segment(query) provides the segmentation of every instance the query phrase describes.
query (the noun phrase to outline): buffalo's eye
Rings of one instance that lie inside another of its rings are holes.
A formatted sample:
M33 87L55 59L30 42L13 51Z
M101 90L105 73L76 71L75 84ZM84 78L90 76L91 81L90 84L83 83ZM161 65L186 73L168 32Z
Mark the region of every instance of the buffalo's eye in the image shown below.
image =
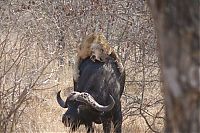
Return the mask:
M78 106L77 111L78 115L80 112L80 108Z

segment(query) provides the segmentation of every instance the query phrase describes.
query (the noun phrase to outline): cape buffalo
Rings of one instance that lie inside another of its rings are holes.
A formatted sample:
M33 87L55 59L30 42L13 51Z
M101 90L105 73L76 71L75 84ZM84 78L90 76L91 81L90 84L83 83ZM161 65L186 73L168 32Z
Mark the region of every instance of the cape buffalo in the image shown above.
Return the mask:
M68 108L68 109L62 118L62 121L66 127L70 126L73 132L78 128L83 123L87 129L87 132L94 132L92 125L93 121L98 124L103 124L103 129L105 133L109 133L111 128L111 121L114 125L114 131L117 133L121 133L122 119L121 104L120 99L124 89L125 79L125 71L121 74L114 59L109 57L106 62L101 62L97 61L93 62L90 58L86 59L80 64L79 68L80 72L80 76L77 83L74 84L74 91L67 97L66 101L63 101L60 96L60 90L57 94L57 100L60 106L64 108Z

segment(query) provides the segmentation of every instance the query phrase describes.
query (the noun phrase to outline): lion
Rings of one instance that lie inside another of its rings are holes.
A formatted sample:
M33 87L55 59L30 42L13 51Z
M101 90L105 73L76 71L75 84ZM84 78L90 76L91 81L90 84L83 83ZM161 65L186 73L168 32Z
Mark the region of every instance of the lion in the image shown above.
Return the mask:
M74 77L73 77L75 82L78 80L79 76L79 70L78 68L81 62L85 59L89 57L90 57L91 60L95 62L95 61L106 62L106 60L110 55L113 59L114 58L115 61L121 74L124 72L124 68L121 61L118 56L115 52L114 50L109 44L105 37L102 33L92 33L83 41L78 49L78 53L76 59L74 69Z

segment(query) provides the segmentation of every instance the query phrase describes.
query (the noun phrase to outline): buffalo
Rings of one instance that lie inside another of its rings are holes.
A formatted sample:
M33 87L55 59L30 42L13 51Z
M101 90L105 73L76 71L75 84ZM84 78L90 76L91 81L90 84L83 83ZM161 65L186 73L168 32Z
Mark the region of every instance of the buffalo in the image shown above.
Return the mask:
M125 72L121 73L118 68L116 61L112 57L108 57L105 62L95 61L95 62L88 58L82 61L79 67L80 76L77 82L74 83L74 91L70 93L66 100L67 101L63 101L60 95L60 90L57 94L57 101L62 108L68 108L65 114L63 114L62 119L63 124L67 127L71 127L71 131L76 131L82 123L87 129L87 133L94 133L93 123L103 124L103 129L105 133L109 133L111 129L111 121L114 126L114 132L119 133L121 132L122 120L121 102L120 99L122 94L124 90L125 78Z

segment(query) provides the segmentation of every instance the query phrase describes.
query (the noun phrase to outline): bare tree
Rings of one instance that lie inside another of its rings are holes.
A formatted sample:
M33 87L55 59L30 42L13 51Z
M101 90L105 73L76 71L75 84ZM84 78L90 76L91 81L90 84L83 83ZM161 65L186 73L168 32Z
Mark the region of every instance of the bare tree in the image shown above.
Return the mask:
M167 132L200 132L200 78L200 34L199 30L200 24L199 6L200 2L197 0L190 1L186 0L179 1L173 0L167 0L163 1L155 0L151 0L150 4L155 21L155 27L156 27L159 39L160 53L162 65L162 73L165 85L165 91L166 117L166 127L165 131Z

